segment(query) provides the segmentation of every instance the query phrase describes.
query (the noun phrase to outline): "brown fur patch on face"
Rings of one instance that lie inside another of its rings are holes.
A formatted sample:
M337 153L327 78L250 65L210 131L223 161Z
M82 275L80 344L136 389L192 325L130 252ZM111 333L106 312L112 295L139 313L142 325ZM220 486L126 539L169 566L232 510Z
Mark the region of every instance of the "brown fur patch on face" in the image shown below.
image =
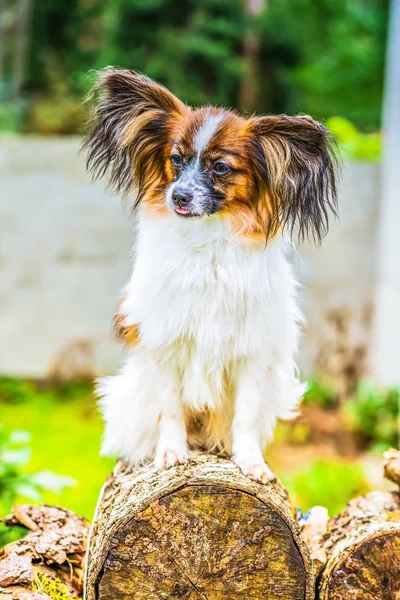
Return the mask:
M319 242L328 230L328 212L336 213L336 161L331 137L324 127L309 117L291 117L285 116L252 118L247 120L229 112L206 150L210 161L222 160L232 168L224 177L215 177L213 182L216 191L225 197L220 213L230 217L234 233L252 242L265 244L266 240L276 235L279 230L287 228L292 236L296 230L299 240L308 236Z
M157 169L160 179L154 185L163 190L161 195L152 195L150 190L143 199L146 214L157 212L159 214L168 214L169 212L165 203L165 193L167 189L179 175L179 170L175 167L171 161L171 155L177 153L186 161L193 157L193 143L195 133L202 123L204 118L203 109L193 110L186 106L186 110L178 117L171 121L167 136L164 145L161 164L157 165Z
M223 162L229 165L230 171L222 176L216 174L211 176L215 192L224 198L220 213L231 221L233 234L253 242L265 244L266 232L270 228L271 214L271 206L267 189L258 185L255 173L253 155L253 136L249 125L249 121L229 111L224 111L224 118L211 140L205 152L205 161L210 167L217 162Z
M227 112L213 107L205 107L207 108L189 109L186 113L176 120L170 134L168 150L168 160L166 165L166 169L171 175L174 178L178 173L169 160L172 153L178 153L182 158L184 163L188 162L192 159L196 158L195 140L198 133L205 124L206 119Z

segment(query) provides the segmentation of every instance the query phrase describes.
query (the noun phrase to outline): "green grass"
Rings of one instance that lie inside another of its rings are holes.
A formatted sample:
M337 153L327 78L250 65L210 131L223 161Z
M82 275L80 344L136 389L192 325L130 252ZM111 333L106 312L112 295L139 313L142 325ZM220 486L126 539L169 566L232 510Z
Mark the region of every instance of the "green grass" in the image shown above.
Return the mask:
M3 379L0 383L0 421L7 430L22 429L30 432L31 436L32 459L26 469L32 473L41 470L50 470L60 474L73 477L77 482L75 486L65 489L60 496L52 492L44 492L43 501L50 504L58 504L86 517L92 519L100 488L113 467L114 461L98 457L102 428L102 423L96 408L94 399L89 387L82 385L61 388L56 391L39 391L32 385ZM17 501L25 501L21 496Z
M370 489L365 476L364 470L360 464L342 460L329 461L317 459L312 463L305 466L296 473L282 474L282 480L289 492L293 506L301 508L304 513L313 506L320 505L327 508L330 516L334 516L340 512L351 498L367 493Z

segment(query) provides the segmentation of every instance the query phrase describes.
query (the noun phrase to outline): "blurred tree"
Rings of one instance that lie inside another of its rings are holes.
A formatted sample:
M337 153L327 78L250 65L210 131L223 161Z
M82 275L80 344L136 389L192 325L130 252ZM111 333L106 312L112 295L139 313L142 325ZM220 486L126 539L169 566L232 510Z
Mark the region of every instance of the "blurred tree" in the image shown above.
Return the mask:
M102 64L115 64L142 71L165 84L190 104L199 104L211 102L219 104L236 104L237 95L242 68L240 49L243 34L242 15L242 0L185 0L178 3L171 0L114 0L106 9L107 36L101 59Z
M4 74L4 62L5 40L5 30L6 32L5 23L5 0L0 0L0 82L4 81L3 80Z
M249 20L249 26L243 40L243 54L245 61L245 67L241 83L240 94L240 106L245 107L247 111L251 111L255 109L257 104L259 87L258 85L259 71L260 47L260 33L258 25L259 17L266 8L266 0L246 0L245 5L246 15Z
M36 129L43 116L51 121L44 126L45 131L71 132L78 126L79 103L90 85L88 72L110 64L139 70L160 81L187 102L194 105L213 103L259 112L307 112L320 119L339 115L354 122L360 129L369 130L379 128L388 0L242 0L92 0L17 0L33 5L29 35L28 63L23 80L24 92L32 101L30 127ZM0 0L0 29L4 25L11 0ZM9 45L2 43L0 53L7 57Z
M0 93L0 99L11 97L14 100L18 99L25 79L25 63L28 40L29 24L32 0L17 0L13 2L9 0L0 0L0 82L1 86Z
M284 0L270 1L270 10L264 14L265 30L275 37L278 31L280 42L293 50L297 56L297 65L283 73L290 90L285 108L290 112L307 112L319 118L326 118L333 115L339 115L352 121L360 127L369 130L379 127L381 112L386 38L387 34L388 0Z
M14 100L19 98L24 81L25 71L25 65L28 31L29 18L31 10L31 0L18 0L15 19L14 48L13 57L12 80L12 96Z

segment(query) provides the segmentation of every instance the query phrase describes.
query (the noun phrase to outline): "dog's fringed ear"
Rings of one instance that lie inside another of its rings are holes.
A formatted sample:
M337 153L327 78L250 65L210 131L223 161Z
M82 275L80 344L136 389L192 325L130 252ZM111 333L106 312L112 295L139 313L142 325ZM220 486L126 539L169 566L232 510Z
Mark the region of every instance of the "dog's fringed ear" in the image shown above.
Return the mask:
M337 216L337 193L336 178L339 165L335 152L335 144L326 128L308 116L291 117L284 115L251 118L251 128L254 134L256 167L260 180L260 185L266 186L273 214L267 234L272 234L279 228L288 229L292 237L296 232L299 242L307 237L319 243L328 231L328 219L330 211Z
M171 120L182 114L188 108L163 86L140 74L127 70L107 68L99 73L98 79L88 97L88 102L93 104L89 125L89 130L82 147L88 150L87 167L95 179L107 174L112 191L127 193L135 188L138 193L136 203L140 200L146 180L146 175L154 171L157 159L161 162Z

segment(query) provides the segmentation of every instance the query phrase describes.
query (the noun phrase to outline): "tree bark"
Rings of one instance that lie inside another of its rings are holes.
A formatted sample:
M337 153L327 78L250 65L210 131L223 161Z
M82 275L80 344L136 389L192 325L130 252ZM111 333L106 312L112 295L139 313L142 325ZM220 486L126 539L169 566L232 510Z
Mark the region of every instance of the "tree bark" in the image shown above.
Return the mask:
M400 596L400 494L396 492L372 492L364 496L350 501L342 513L329 521L327 533L321 547L326 554L327 562L318 581L318 599L323 600L398 600Z
M14 51L12 75L13 79L13 99L18 99L20 95L24 81L26 52L28 43L28 28L31 9L32 0L19 0L19 5L17 10L14 41Z
M4 75L4 65L5 43L6 32L5 21L5 0L0 0L0 85L4 83L3 81ZM3 101L3 97L0 96L0 102Z
M85 600L171 599L192 600L248 599L291 600L314 599L314 569L306 546L299 533L299 528L292 516L286 492L279 482L265 486L247 479L231 461L211 456L201 455L186 464L159 472L149 466L133 470L120 461L103 489L100 497L89 544L85 590Z
M260 41L259 34L255 25L255 19L265 10L266 0L245 0L245 9L246 15L252 19L243 41L243 54L245 70L242 77L240 91L240 97L239 101L241 110L245 110L249 113L253 112L256 108L258 96L259 61Z

